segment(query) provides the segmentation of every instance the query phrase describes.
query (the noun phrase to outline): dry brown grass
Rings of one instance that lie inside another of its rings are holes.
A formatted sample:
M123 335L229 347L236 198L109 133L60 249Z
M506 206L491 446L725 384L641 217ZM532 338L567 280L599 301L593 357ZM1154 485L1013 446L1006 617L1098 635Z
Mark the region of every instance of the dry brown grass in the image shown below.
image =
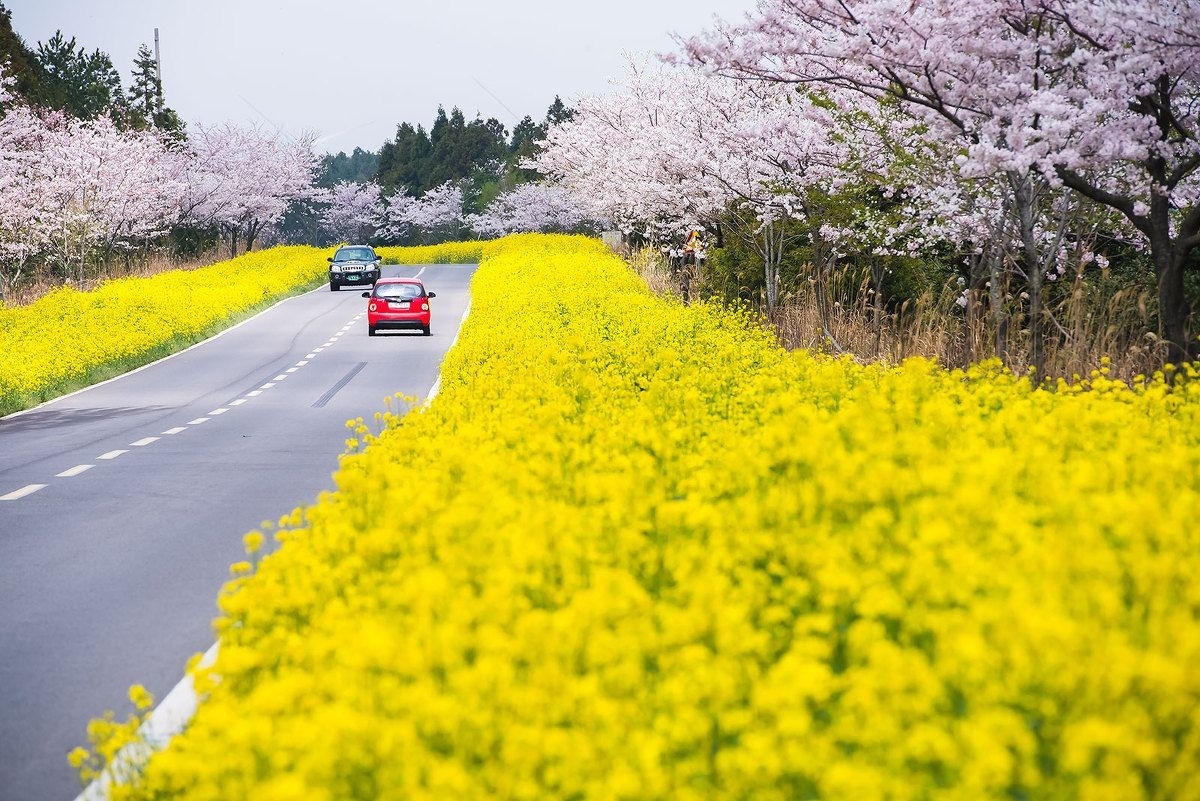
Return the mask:
M962 367L996 356L995 327L989 313L986 294L980 293L974 315L968 315L954 303L960 290L952 285L907 302L899 309L875 309L870 283L847 284L844 276L834 276L825 295L825 312L820 306L821 295L814 280L784 296L769 320L782 345L790 349L806 349L833 354L849 354L861 362L897 363L914 355L933 359L950 368ZM1046 374L1057 377L1085 376L1100 367L1102 357L1109 357L1112 377L1130 380L1139 375L1148 375L1161 365L1166 353L1154 331L1152 293L1120 285L1107 273L1093 272L1086 277L1077 274L1068 288L1058 288L1060 299L1049 304L1046 328ZM630 263L657 294L678 295L678 287L660 254L645 249L629 255ZM1008 325L1006 365L1016 373L1025 373L1031 367L1030 338L1023 319L1014 316Z
M653 249L648 247L634 250L627 257L629 264L643 279L654 293L661 295L678 295L678 288L676 282L672 278L666 262L662 255Z

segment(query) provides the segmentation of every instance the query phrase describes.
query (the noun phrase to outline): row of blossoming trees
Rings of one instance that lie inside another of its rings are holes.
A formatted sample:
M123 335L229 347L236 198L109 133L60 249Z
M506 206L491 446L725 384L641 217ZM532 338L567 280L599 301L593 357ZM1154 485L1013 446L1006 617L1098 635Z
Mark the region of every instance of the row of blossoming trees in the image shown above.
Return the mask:
M591 212L565 187L544 183L520 183L497 196L480 214L464 212L465 201L463 182L448 182L430 190L419 198L400 192L385 198L378 185L343 182L319 195L322 228L335 241L369 241L377 239L429 244L465 237L491 238L518 232L595 232L601 226L600 217Z
M1144 281L1156 291L1159 328L1171 361L1196 353L1188 289L1200 245L1200 137L1200 2L1178 0L762 0L740 25L721 23L702 36L681 40L681 53L666 64L633 65L614 93L580 100L575 118L550 130L547 147L534 164L626 228L661 237L695 226L723 229L752 243L762 262L768 307L778 302L780 261L788 246L800 240L812 255L815 280L848 253L895 257L955 253L965 275L959 303L970 314L996 317L996 352L1003 356L1006 314L1026 322L1033 363L1041 370L1045 336L1057 323L1042 303L1046 280L1105 266L1105 250L1131 250L1146 267Z
M107 116L85 121L31 107L10 93L11 82L0 73L0 283L0 289L12 286L33 263L48 264L65 277L84 279L89 268L148 245L179 225L219 229L234 255L282 217L290 202L311 192L317 163L307 142L288 141L255 128L197 126L182 143L155 130L120 130Z
M401 193L385 200L376 185L339 184L328 190L316 187L320 160L313 154L310 138L295 139L255 127L197 125L182 139L157 130L122 130L106 116L86 121L31 106L11 92L12 82L0 67L0 297L38 265L60 278L81 281L103 274L101 268L116 258L160 245L167 233L185 228L220 232L231 255L251 248L256 240L273 239L273 228L295 203L307 203L319 208L325 242L412 239L436 241L468 235L495 236L516 231L545 230L566 231L589 227L589 220L560 187L521 185L495 199L482 214L463 214L463 188L453 184L442 185L418 199Z

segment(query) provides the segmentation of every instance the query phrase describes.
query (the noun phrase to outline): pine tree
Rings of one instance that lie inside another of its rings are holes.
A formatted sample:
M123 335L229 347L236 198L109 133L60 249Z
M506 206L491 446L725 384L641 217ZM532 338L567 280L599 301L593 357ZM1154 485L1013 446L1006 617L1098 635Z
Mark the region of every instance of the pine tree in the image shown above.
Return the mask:
M164 104L162 84L158 74L158 66L156 58L148 45L141 44L135 57L128 102L133 126L141 128L154 127L164 132L172 139L179 141L183 140L184 124L175 111Z
M162 88L157 72L157 62L151 50L146 44L141 44L135 57L129 96L130 105L134 112L140 115L147 125L151 124L155 116L163 109Z
M556 95L553 102L547 112L545 123L546 128L561 122L573 120L576 112L562 101L560 97Z
M80 119L94 119L106 113L119 123L125 123L128 112L119 74L108 55L98 49L89 54L77 44L75 38L66 39L60 30L48 42L38 44L36 56L44 74L43 87L48 105Z

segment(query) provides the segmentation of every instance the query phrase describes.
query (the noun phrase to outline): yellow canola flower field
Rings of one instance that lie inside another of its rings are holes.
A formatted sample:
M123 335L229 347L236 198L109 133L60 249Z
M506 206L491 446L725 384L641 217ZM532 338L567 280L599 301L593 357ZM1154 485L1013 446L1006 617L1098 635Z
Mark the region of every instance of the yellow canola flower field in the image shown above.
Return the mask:
M374 250L388 264L453 264L476 263L480 261L486 243L482 241L467 241L463 242L452 242L429 246L379 247Z
M80 292L70 288L58 289L26 307L0 308L0 416L145 364L213 334L254 310L324 281L332 250L301 246L284 246L250 253L200 269L167 271L150 277L134 277L108 281L94 291ZM384 247L376 251L392 264L457 263L478 262L483 243L467 242L425 247Z
M240 562L223 594L219 656L212 674L196 674L206 695L190 727L114 798L330 800L332 799L1200 799L1200 382L1130 388L1098 374L1081 386L1032 391L1027 382L989 364L964 373L907 361L901 367L863 365L784 350L749 318L654 297L624 264L591 239L537 235L511 237L486 247L459 344L446 356L440 394L427 409L384 415L377 436L364 425L337 475L338 492L279 521L282 547L254 564ZM263 534L247 538L254 561Z
M109 281L92 291L83 292L61 287L28 306L0 309L0 414L13 411L148 362L216 333L241 315L321 281L326 274L328 250L293 245L263 250L195 270L173 270L146 277L133 277Z

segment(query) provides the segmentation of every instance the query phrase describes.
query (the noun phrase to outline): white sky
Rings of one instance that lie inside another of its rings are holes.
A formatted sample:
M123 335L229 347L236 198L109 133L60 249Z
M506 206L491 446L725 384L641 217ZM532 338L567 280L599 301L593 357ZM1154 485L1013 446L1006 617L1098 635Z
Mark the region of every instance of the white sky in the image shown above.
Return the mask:
M31 48L60 29L90 50L98 47L111 55L126 82L138 44L152 44L154 26L160 29L166 101L190 123L265 120L291 134L310 130L320 133L319 150L377 149L401 121L430 124L439 103L500 120L511 130L515 115L541 119L556 93L565 99L604 90L608 77L620 74L624 52L664 52L674 49L669 33L695 33L708 26L714 14L736 20L753 7L754 0L609 0L604 4L548 0L397 0L293 0L6 0L16 30Z

